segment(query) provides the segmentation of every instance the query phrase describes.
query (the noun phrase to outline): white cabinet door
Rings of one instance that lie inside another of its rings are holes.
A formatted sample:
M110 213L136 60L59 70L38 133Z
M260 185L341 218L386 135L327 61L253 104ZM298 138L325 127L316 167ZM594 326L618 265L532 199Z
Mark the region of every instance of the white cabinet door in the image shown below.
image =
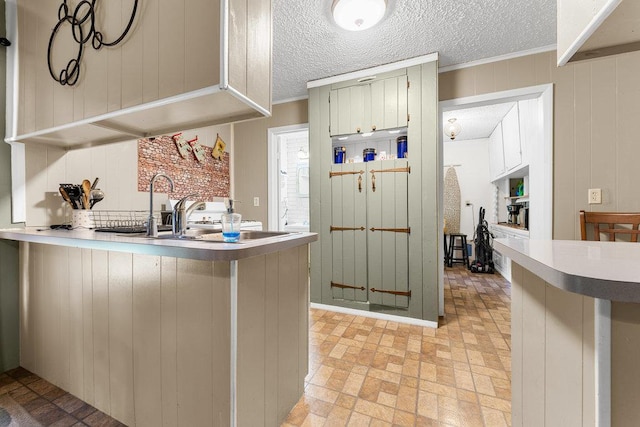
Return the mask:
M520 140L520 132L518 112L518 104L516 104L505 116L502 121L504 154L505 170L508 171L513 169L521 164L522 160Z
M534 99L518 101L520 135L520 140L522 156L522 164L527 166L530 162L530 153L532 149L539 140L538 128L538 98Z
M493 181L505 171L505 165L503 145L503 138L502 123L499 123L494 130L489 139L489 154L490 172L491 180Z
M330 136L368 132L368 124L371 120L371 102L370 85L358 85L332 90L330 93Z

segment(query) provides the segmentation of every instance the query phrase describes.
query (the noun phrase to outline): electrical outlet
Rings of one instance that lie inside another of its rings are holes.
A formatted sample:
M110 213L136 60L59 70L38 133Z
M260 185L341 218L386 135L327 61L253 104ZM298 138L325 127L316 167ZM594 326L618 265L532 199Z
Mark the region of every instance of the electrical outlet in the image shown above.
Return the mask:
M258 207L259 205L259 197L254 197L253 200L253 205L254 207Z
M602 196L601 189L589 189L588 192L588 203L591 204L601 204L602 202Z

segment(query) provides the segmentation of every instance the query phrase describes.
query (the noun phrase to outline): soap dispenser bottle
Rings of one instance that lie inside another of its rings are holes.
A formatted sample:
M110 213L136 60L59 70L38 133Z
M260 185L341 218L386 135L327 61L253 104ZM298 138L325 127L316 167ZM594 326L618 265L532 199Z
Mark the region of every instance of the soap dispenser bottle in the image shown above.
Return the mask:
M234 212L233 203L234 201L231 199L227 199L225 203L226 204L227 212L221 216L222 231L223 237L224 242L237 242L240 238L241 219L241 215Z

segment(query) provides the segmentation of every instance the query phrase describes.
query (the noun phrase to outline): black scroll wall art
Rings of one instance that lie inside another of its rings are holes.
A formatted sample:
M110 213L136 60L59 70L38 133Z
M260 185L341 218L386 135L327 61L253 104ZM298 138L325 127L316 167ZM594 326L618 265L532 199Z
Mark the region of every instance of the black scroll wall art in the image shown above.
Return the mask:
M79 2L73 10L67 5L67 0L63 0L58 10L58 21L53 30L48 45L48 66L51 77L62 85L74 86L80 75L80 66L85 44L90 41L93 48L98 51L102 46L113 47L120 43L126 36L133 24L137 10L138 0L134 0L131 16L121 35L112 42L104 41L102 32L96 28L96 6L97 0L84 0ZM58 72L53 70L52 53L54 42L61 30L69 25L73 39L77 45L77 53L75 57L69 60L65 68Z

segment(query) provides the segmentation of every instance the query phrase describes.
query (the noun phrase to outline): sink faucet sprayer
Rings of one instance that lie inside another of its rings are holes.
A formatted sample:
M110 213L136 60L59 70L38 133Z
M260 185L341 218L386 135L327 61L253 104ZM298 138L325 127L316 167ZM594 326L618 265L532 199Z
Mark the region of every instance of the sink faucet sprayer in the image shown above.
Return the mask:
M174 182L170 177L163 173L157 173L151 178L150 183L150 202L149 215L147 219L147 223L146 236L156 237L158 236L157 221L153 214L153 203L154 181L159 177L164 177L169 181L170 185L171 192L175 191L174 190Z
M193 210L206 206L204 201L193 202L188 208L185 208L186 203L188 198L193 197L198 197L197 192L184 197L178 201L174 207L172 215L172 228L174 237L183 237L186 233L188 216L192 213Z

